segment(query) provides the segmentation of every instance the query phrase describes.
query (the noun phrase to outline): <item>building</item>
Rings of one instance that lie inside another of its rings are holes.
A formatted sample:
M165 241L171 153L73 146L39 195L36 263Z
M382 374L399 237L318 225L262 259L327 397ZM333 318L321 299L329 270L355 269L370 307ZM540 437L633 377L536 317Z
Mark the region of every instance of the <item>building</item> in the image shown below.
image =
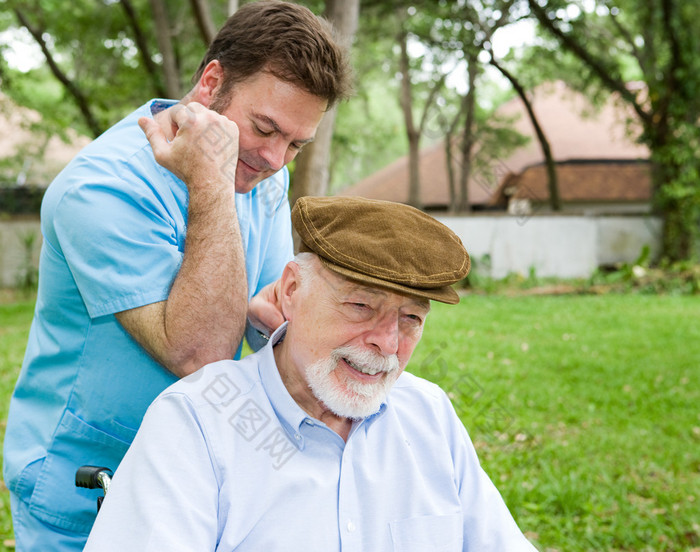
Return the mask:
M634 140L633 135L639 132L630 110L613 96L602 106L594 107L587 98L569 88L561 81L538 86L531 98L533 109L550 145L557 167L560 197L565 211L581 213L648 213L651 192L648 149ZM547 211L549 203L548 182L541 147L520 97L515 97L501 106L496 113L514 119L513 127L521 134L530 138L527 144L518 148L505 158L490 162L487 169L475 172L468 185L469 202L474 211L499 210L521 215ZM425 208L431 210L447 210L450 202L444 140L421 150L420 164L421 200ZM345 190L339 195L353 195L404 202L408 200L408 156L404 156ZM487 151L481 157L491 159Z

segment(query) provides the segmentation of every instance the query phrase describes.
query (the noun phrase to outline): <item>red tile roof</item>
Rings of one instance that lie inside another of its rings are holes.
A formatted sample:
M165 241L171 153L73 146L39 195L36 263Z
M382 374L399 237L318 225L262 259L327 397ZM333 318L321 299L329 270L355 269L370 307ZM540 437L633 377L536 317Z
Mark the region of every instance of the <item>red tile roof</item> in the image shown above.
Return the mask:
M646 147L635 142L630 135L635 132L634 118L629 109L613 97L604 105L596 110L583 95L569 89L564 83L556 82L540 86L535 90L531 100L534 110L550 144L555 159L559 162L574 160L601 161L600 166L582 164L579 168L564 169L559 177L568 194L579 196L607 194L622 199L643 195L643 191L628 188L641 177L641 167L629 168L620 173L614 165L606 164L615 161L632 161L648 159L649 153ZM491 163L488 171L473 175L469 183L469 198L473 205L493 204L505 179L519 174L529 167L533 169L545 160L520 98L515 97L497 110L499 114L517 118L513 126L518 132L532 138L525 146L519 148L506 158ZM341 191L338 195L355 195L404 202L408 200L408 156L404 156L352 186ZM420 163L421 201L427 207L445 207L450 203L444 146L444 140L422 149ZM534 184L534 178L542 178L542 173L535 169L523 182L539 191L542 184ZM578 184L586 170L594 171L586 180L589 184Z
M648 162L622 161L601 162L591 161L574 161L557 164L557 176L560 199L565 202L598 201L606 202L619 201L650 201L652 193L650 166ZM549 197L546 168L543 164L526 169L509 182L507 187L514 186L516 190L511 197L518 199L528 199L536 201L547 201Z

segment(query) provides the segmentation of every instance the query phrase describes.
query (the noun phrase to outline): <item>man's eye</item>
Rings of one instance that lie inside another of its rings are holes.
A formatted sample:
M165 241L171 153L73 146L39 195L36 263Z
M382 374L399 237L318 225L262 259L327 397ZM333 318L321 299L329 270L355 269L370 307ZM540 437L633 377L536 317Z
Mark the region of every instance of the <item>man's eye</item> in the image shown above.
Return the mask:
M409 314L405 315L408 320L415 324L422 324L423 320L421 316L413 314Z
M254 128L257 134L264 137L268 137L272 135L274 131L265 131L259 127L258 126L254 126Z

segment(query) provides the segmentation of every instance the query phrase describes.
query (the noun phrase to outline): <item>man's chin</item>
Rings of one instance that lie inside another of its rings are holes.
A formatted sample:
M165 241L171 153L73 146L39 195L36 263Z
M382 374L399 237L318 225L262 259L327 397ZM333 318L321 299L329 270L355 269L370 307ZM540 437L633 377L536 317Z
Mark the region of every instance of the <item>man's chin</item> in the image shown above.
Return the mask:
M381 402L376 405L376 408L374 404L370 407L363 405L363 407L359 408L355 405L351 406L345 405L340 406L336 404L332 407L326 404L326 408L339 417L354 420L362 420L378 412L382 404Z
M247 178L241 177L237 174L235 188L236 193L243 194L248 193L254 189L263 179L262 177L256 178Z
M353 419L361 419L366 418L378 412L387 395L378 390L368 395L359 394L352 390L345 388L342 392L338 392L325 397L326 401L322 400L328 409L342 417Z

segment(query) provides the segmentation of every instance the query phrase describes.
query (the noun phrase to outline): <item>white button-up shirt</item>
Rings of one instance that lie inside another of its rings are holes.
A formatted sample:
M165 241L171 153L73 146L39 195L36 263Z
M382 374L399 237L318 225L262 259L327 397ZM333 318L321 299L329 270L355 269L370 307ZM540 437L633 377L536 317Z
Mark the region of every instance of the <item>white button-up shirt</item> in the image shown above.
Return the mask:
M479 465L472 443L445 393L433 384L404 372L378 413L354 424L347 442L321 422L309 417L290 397L276 367L271 345L284 335L284 326L274 334L268 346L243 360L214 363L168 388L151 406L133 444L116 473L85 550L89 552L158 551L347 551L370 552L389 550L531 552L535 550L518 529L499 493Z

